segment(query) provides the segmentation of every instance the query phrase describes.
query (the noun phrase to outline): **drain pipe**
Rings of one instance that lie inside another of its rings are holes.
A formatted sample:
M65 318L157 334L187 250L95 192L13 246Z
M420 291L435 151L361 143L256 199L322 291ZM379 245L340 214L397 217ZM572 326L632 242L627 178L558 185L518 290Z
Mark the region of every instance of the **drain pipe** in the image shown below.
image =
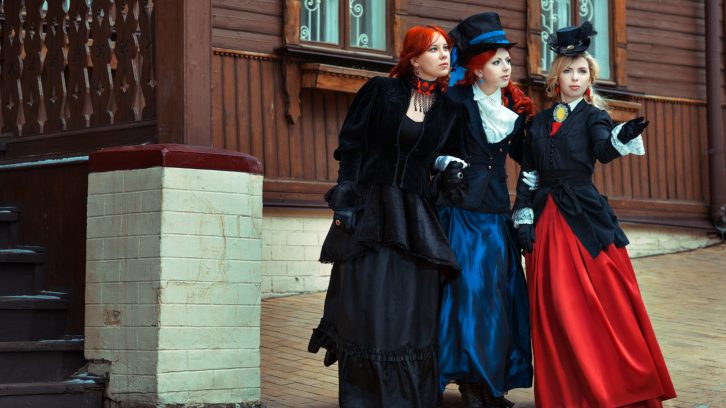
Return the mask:
M722 130L721 85L720 71L721 51L719 19L719 0L706 0L705 14L706 42L707 106L707 121L709 148L710 204L709 219L723 236L726 231L726 169L724 151L724 138Z

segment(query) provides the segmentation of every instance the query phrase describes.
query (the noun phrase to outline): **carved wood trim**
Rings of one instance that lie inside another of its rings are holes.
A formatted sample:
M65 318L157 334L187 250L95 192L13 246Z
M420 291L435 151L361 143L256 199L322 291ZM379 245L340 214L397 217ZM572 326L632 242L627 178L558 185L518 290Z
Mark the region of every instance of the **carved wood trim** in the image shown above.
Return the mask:
M69 73L68 84L68 97L67 101L69 110L68 129L78 129L87 127L88 116L86 109L87 102L90 98L90 85L88 71L88 65L90 53L89 42L90 25L87 18L89 7L85 0L71 0L68 12L69 25L68 32L68 69Z
M216 55L227 56L237 58L241 58L253 60L264 61L268 61L277 60L281 58L274 54L261 53L220 48L214 47L212 52Z
M617 85L623 87L627 86L627 28L626 5L626 0L612 0L611 4L613 16L612 25L613 39L612 44L613 50L612 55L614 60L613 67L613 78Z
M300 69L302 73L302 87L342 92L355 93L372 77L388 75L387 73L374 71L339 67L331 65L312 63L301 64Z
M640 99L653 101L658 102L674 104L691 105L704 106L708 103L704 100L692 99L686 98L668 97L652 95L644 95L641 97L634 97L634 99Z
M283 58L282 70L284 90L283 91L283 97L285 104L285 112L288 122L295 124L301 115L301 101L300 97L301 89L301 74L298 64L287 60L287 58Z
M283 14L284 22L284 26L283 30L284 34L284 44L300 44L300 0L284 0Z
M69 0L67 13L65 9L66 0L7 0L3 2L2 47L2 131L11 133L16 137L52 133L154 118L154 85L153 75L147 75L153 68L153 55L149 51L153 46L153 26L148 20L156 2L152 0ZM145 50L140 48L143 40ZM47 2L47 11L42 9Z
M635 118L642 109L642 104L638 102L634 102L610 99L605 98L605 101L608 105L611 119L616 122L624 122Z
M530 76L534 75L538 76L542 75L540 64L541 58L541 39L540 41L541 33L541 4L540 0L527 0L527 65Z

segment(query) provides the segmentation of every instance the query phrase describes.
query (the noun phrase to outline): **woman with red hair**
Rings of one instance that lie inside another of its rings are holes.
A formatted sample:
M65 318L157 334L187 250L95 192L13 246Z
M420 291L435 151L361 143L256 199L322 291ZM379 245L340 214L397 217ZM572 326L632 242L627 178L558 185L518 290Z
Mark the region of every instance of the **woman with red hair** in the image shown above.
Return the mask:
M436 368L436 335L440 279L457 275L458 264L438 221L432 198L430 172L434 160L450 135L462 132L462 107L441 96L448 81L450 58L448 36L439 27L412 27L406 34L398 65L393 68L390 78L374 77L360 89L349 110L339 135L339 146L333 155L339 162L338 183L325 197L334 213L333 223L322 247L321 261L333 264L322 320L311 336L308 350L315 353L322 347L327 349L323 363L327 366L337 361L339 372L339 402L341 407L434 407L438 399ZM459 182L459 171L448 168L443 177L445 184L452 186Z
M461 267L461 277L444 288L440 313L438 342L439 386L442 391L451 380L457 383L466 407L503 407L512 405L503 395L511 389L532 386L532 374L527 293L518 244L511 220L505 166L508 154L519 162L526 120L534 115L533 102L511 82L511 63L509 49L515 44L507 41L497 13L481 13L463 20L450 34L454 41L458 68L452 75L464 73L463 78L447 92L446 97L464 105L469 130L462 139L451 141L437 164L459 159L469 164L463 171L463 182L457 187L444 192L439 213L440 220Z

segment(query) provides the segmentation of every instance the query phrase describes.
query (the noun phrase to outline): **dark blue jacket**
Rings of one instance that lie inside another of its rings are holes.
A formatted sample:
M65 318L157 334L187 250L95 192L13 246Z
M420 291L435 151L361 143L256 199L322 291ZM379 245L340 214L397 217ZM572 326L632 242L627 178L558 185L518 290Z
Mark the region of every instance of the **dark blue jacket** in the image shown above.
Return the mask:
M455 105L463 105L467 125L465 134L458 138L451 138L445 147L441 154L456 156L468 162L470 166L464 169L464 177L461 188L451 194L443 194L447 198L438 202L440 206L452 206L482 212L493 213L508 212L510 208L509 192L507 187L506 160L508 155L518 162L520 161L523 142L525 137L524 115L520 116L512 133L498 143L489 143L486 138L478 108L473 98L473 91L470 85L451 87L445 94L445 99L451 99ZM510 97L510 109L513 102Z

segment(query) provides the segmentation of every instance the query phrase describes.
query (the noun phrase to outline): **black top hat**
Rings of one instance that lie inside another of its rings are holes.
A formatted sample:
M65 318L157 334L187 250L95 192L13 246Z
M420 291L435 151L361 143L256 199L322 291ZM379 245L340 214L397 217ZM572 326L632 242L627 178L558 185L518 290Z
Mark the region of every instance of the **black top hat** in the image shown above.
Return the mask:
M510 48L516 44L509 41L506 37L500 21L499 15L494 12L487 12L470 16L458 24L453 30L449 32L449 36L453 38L457 54L458 63L463 64L471 57L491 49L500 48Z
M579 27L575 26L571 26L559 29L556 33L550 36L547 41L549 48L557 54L570 57L577 56L587 51L591 41L590 37L596 34L590 21L585 21Z

